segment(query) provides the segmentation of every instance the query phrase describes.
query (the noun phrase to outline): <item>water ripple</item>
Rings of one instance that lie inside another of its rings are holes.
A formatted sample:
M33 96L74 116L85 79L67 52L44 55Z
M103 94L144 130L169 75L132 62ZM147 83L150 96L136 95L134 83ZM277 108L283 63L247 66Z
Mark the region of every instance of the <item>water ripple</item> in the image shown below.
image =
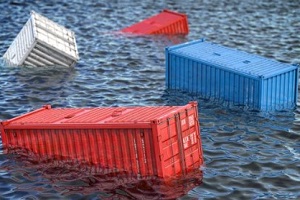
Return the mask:
M296 110L282 112L266 113L252 111L245 108L183 92L165 89L165 63L164 47L202 38L227 46L288 63L300 63L300 40L299 27L300 3L294 0L282 1L244 1L232 0L228 1L206 0L196 3L190 0L180 1L88 1L75 0L65 1L8 0L0 3L0 55L4 53L27 20L30 11L34 10L71 29L75 32L80 56L80 60L74 69L43 68L43 69L11 67L6 66L0 58L0 120L8 119L38 108L45 104L50 104L54 107L76 107L166 105L182 105L195 100L199 102L199 116L205 163L203 167L203 179L185 180L171 186L160 185L156 180L142 180L134 181L112 175L93 172L79 166L66 163L43 163L35 162L30 155L24 154L11 155L6 153L0 142L0 199L140 199L141 197L151 199L222 199L300 199L300 161L300 98ZM119 33L119 30L166 8L188 14L190 34L186 36L132 36Z

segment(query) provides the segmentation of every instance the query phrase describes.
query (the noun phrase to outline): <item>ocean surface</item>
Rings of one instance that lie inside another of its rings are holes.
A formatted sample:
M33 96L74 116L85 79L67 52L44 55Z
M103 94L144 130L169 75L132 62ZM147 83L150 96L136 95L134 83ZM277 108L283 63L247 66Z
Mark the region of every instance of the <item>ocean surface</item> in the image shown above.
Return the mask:
M89 168L65 163L42 163L34 161L30 154L22 152L15 154L6 154L0 141L0 199L163 199L300 199L300 97L294 110L267 113L254 111L179 91L169 90L165 88L165 65L164 48L175 44L204 38L209 41L287 63L300 63L300 0L207 0L197 1L187 0L183 1L175 0L159 1L117 0L54 0L50 1L34 0L0 0L0 55L2 56L30 16L30 11L33 10L74 31L76 36L80 59L74 69L48 68L8 67L0 58L0 120L6 120L39 108L43 105L50 104L54 107L145 106L176 105L184 105L193 100L199 102L199 117L205 164L201 169L203 176L176 182L171 185L165 185L156 180L136 180L98 173ZM120 34L118 30L158 13L164 8L188 14L190 33L186 36L131 36Z

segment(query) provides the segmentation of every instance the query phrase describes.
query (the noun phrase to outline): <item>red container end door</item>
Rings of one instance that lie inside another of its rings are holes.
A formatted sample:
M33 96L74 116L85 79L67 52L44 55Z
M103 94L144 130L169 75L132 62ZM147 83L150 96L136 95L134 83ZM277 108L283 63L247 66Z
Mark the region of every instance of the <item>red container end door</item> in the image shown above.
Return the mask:
M120 31L126 33L139 34L187 34L189 33L187 16L184 14L179 13L168 10L163 10L162 12L157 15L151 17L133 25L129 27L123 29Z
M4 148L10 149L23 148L35 154L41 159L73 160L101 167L113 172L124 172L135 175L143 176L157 176L165 178L181 175L185 175L189 172L199 168L203 161L203 157L198 118L198 112L197 103L193 102L183 106L139 107L109 108L79 108L53 109L49 106L0 123L0 129Z
M161 153L160 157L161 159L161 168L162 176L164 177L180 175L186 175L190 171L197 169L204 163L203 156L202 145L200 135L200 129L198 119L198 112L196 104L191 107L180 111L176 113L172 116L167 117L165 120L160 120L158 127L159 148Z

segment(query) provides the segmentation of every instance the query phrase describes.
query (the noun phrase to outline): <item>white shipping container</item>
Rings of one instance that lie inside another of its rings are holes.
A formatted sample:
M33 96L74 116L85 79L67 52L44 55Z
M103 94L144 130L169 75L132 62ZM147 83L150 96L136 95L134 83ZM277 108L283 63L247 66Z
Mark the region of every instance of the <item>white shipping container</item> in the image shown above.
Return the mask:
M31 14L29 19L3 56L4 60L8 62L9 65L18 66L32 66L36 67L49 66L56 66L73 67L79 59L79 57L74 32L60 25L37 13L31 10Z

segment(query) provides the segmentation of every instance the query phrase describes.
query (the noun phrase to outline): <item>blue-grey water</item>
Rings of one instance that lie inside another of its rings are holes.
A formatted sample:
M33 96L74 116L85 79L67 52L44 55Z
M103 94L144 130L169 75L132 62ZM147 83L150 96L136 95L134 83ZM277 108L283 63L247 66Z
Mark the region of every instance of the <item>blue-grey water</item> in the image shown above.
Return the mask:
M8 67L0 59L0 120L5 120L38 108L45 104L50 104L54 107L87 107L110 106L137 106L183 105L192 100L199 101L199 116L205 163L202 169L204 180L194 181L195 186L177 196L178 190L182 190L186 183L182 181L174 186L158 188L156 181L137 180L133 183L118 177L99 174L79 166L56 163L37 163L28 155L23 153L13 155L5 153L0 142L0 199L170 199L174 198L185 199L300 199L300 97L295 110L268 113L256 112L218 102L182 92L166 90L165 86L164 47L201 38L241 50L289 63L300 63L300 4L298 0L280 0L276 1L266 0L201 0L197 1L161 0L156 1L118 0L54 0L50 1L32 0L0 0L0 55L2 56L28 19L31 10L38 12L75 32L80 56L80 60L74 69L40 69L16 67ZM188 14L190 34L186 36L143 36L131 37L117 33L118 30L155 14L166 8Z

